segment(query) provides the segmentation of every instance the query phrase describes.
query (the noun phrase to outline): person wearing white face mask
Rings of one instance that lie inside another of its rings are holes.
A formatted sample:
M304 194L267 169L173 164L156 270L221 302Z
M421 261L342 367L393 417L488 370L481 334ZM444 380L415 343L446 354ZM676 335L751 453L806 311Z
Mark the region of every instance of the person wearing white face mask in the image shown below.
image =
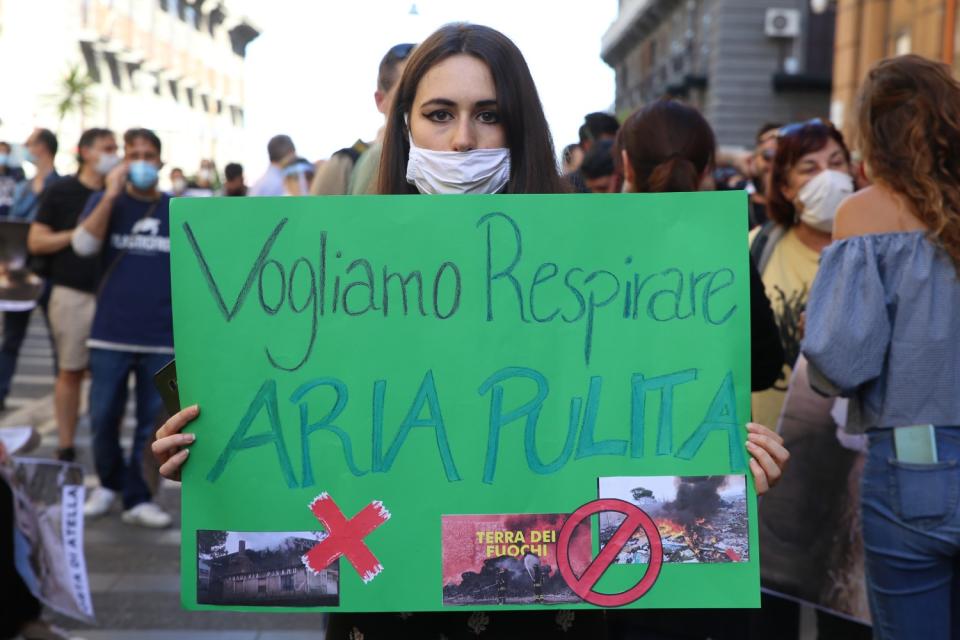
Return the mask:
M172 314L170 280L169 196L157 187L162 142L149 129L131 129L124 134L125 161L108 174L104 191L92 196L71 241L78 255L98 256L102 272L90 341L90 417L95 465L100 484L85 505L86 517L106 515L118 496L123 498L123 522L146 527L167 527L172 518L151 500L151 492L143 476L142 456L163 405L153 383L153 375L173 357ZM137 423L129 456L125 459L119 441L119 423L128 399L127 378L132 371L136 377Z
M785 126L778 131L777 150L772 163L767 207L770 221L750 234L751 250L773 308L783 344L787 362L781 384L753 396L754 420L769 425L777 424L793 364L797 361L802 332L801 318L818 266L821 252L830 244L834 217L841 201L854 191L849 152L839 131L826 121L816 119Z
M28 235L28 249L31 254L41 257L40 274L48 278L52 286L49 307L49 320L56 350L58 371L54 394L55 411L59 435L58 458L69 461L75 459L74 438L78 416L81 384L89 362L89 353L86 343L89 337L95 306L98 266L95 260L79 256L71 247L71 239L84 205L93 193L103 188L105 174L119 163L115 135L108 129L89 129L81 135L77 148L78 174L60 178L47 188L41 196L35 221L31 225Z
M566 191L558 172L550 134L534 82L522 54L510 40L492 29L475 25L447 25L417 47L409 57L388 113L381 160L378 192L382 194L519 193L562 193Z

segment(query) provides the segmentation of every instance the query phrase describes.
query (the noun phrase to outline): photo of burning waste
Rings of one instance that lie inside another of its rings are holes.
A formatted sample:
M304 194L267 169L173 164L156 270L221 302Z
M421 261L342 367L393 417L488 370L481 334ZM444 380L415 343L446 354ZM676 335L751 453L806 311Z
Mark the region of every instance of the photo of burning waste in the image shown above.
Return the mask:
M706 476L608 477L599 479L599 497L620 499L638 506L656 522L662 541L664 562L679 563L749 562L749 539L745 482L744 476ZM617 556L616 564L646 564L649 560L649 542L641 529L635 533ZM601 548L610 540L625 518L623 514L612 512L600 513L600 542Z
M443 516L442 521L443 569L443 604L449 606L486 605L527 605L573 603L581 601L566 584L558 570L556 557L557 541L567 514L467 515ZM591 533L588 523L584 522L573 531L569 551L571 565L577 573L584 571L592 559Z

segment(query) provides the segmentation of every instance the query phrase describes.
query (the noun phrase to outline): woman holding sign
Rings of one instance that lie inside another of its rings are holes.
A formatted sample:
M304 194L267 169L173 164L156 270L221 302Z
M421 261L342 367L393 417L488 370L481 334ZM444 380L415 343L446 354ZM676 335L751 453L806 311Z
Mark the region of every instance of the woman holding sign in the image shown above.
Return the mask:
M451 193L560 193L564 191L555 163L551 138L535 86L525 61L514 43L496 30L481 26L460 24L443 27L424 41L410 56L390 111L380 167L379 190L382 194ZM483 612L436 614L338 614L331 616L327 638L364 638L368 640L385 637L450 638L485 637L590 638L605 637L605 616L599 612L555 610L505 614ZM196 406L180 411L159 430L153 449L165 477L177 479L196 435L179 433L200 412ZM751 466L760 491L777 480L786 453L774 437L764 435L752 452L756 463ZM542 576L538 567L529 567L532 576Z
M715 163L716 141L712 127L695 108L673 100L660 100L634 112L623 124L615 150L623 167L625 192L640 193L688 192L713 189L712 176ZM609 615L608 620L612 637L633 637L654 632L670 634L679 629L712 637L745 637L757 632L756 622L739 613L730 615L726 612L698 612L695 618L682 611L648 612L641 616L628 613ZM770 306L758 273L751 260L751 341L753 385L755 391L771 386L783 367L783 354ZM750 460L758 494L764 494L777 480L789 456L779 435L758 424L750 424L747 447L754 459ZM788 630L778 625L761 636L789 637ZM769 606L765 595L764 607Z

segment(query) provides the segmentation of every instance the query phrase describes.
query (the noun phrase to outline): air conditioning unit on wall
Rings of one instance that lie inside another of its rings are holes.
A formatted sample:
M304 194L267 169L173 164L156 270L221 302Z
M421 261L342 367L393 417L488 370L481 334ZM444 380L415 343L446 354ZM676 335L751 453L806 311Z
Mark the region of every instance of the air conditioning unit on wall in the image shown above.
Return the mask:
M777 38L794 38L799 36L801 15L799 10L795 9L771 8L766 10L765 21L765 33L768 37Z

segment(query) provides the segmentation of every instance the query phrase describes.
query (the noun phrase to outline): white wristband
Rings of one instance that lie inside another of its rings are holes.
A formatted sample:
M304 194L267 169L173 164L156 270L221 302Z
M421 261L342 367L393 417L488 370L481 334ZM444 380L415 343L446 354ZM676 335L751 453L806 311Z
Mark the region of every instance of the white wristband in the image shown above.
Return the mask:
M97 254L100 250L103 243L102 239L98 238L85 229L83 226L78 226L74 231L72 237L71 244L75 253L80 256L91 256Z

